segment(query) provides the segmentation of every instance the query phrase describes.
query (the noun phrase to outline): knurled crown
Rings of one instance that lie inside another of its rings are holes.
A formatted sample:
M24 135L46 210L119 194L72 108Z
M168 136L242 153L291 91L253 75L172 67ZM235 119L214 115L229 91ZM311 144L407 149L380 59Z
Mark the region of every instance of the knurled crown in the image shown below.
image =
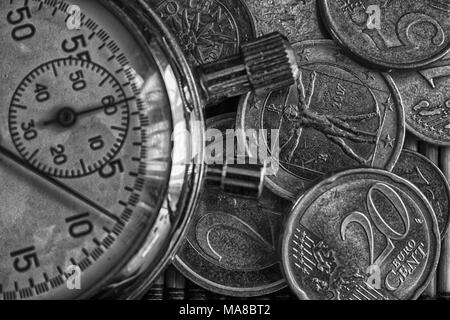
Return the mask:
M245 94L251 90L259 94L273 91L290 86L295 83L298 71L294 52L286 38L278 32L275 32L264 36L241 46L240 54L215 63L203 65L197 68L200 83L205 95L206 104L211 104L219 102L224 99Z
M257 39L253 42L241 46L242 55L252 89L257 93L269 92L290 86L295 83L298 73L298 68L294 52L287 39L281 33L276 32Z

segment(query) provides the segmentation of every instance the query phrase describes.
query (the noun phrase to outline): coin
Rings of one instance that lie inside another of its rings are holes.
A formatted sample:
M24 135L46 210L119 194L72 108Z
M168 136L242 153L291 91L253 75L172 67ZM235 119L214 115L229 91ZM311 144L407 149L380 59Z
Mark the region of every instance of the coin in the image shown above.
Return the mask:
M411 183L391 173L375 169L357 169L340 173L323 181L310 190L296 203L287 223L282 245L283 264L289 284L299 298L317 300L333 299L338 300L400 300L416 299L426 287L437 267L440 247L440 237L436 217L430 204L420 190Z
M255 18L255 23L259 31L263 34L267 34L276 30L282 33L292 42L322 39L329 38L322 25L317 12L317 0L270 0L266 1L256 0L244 0Z
M417 71L395 72L391 73L393 80L398 88L404 104L406 125L408 130L420 139L432 144L444 146L450 146L450 53L444 59L436 63L431 66Z
M442 238L444 237L448 228L450 210L449 206L450 192L449 186L446 178L437 166L427 158L416 152L407 150L403 150L393 172L411 182L421 190L427 198L432 206L436 215L440 232Z
M256 33L253 18L250 13L244 2L240 0L191 0L187 1L179 0L146 0L160 15L165 23L178 39L181 46L189 62L193 66L214 62L238 53L240 45L254 39Z
M259 296L271 293L286 287L278 252L284 212L288 212L288 206L292 204L285 201L265 190L260 203L256 200L242 199L223 193L220 189L208 188L204 193L198 208L190 224L185 242L175 258L174 263L179 270L188 278L199 286L216 293L230 296L241 297ZM207 124L208 128L218 129L225 133L227 129L233 128L236 114L226 114L221 116L210 119ZM218 140L208 146L212 146L222 141ZM213 156L217 160L217 153ZM225 148L225 144L219 148Z
M272 150L273 141L278 141L279 152L271 151L271 162L277 164L278 170L276 174L267 176L266 181L269 188L278 195L290 199L295 199L325 174L339 170L362 166L381 168L392 170L401 152L405 134L404 123L404 113L398 93L389 76L371 71L349 59L330 40L319 40L293 44L300 70L298 84L286 89L274 92L264 97L254 97L249 95L241 101L238 114L237 126L246 132L251 129L268 129L268 139L258 143ZM274 139L273 134L279 135Z
M450 51L450 2L446 0L346 0L319 0L320 12L323 18L324 22L332 37L354 57L359 60L366 62L375 67L386 69L412 69L424 66L436 61Z

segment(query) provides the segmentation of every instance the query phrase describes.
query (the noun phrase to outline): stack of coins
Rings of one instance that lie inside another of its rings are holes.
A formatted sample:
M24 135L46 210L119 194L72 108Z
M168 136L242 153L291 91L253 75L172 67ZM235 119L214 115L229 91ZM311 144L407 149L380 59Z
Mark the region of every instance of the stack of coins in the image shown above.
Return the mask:
M174 263L179 272L190 280L186 296L195 299L231 297L251 297L290 298L289 288L295 297L302 299L369 300L426 299L450 298L450 239L445 237L449 223L450 133L450 0L218 0L147 0L157 10L180 41L190 62L194 66L215 61L235 53L240 44L258 35L277 30L286 35L294 48L300 72L295 85L261 96L252 94L209 108L207 154L210 160L251 159L269 166L261 199L241 199L214 188L207 189ZM173 270L164 283L173 283Z

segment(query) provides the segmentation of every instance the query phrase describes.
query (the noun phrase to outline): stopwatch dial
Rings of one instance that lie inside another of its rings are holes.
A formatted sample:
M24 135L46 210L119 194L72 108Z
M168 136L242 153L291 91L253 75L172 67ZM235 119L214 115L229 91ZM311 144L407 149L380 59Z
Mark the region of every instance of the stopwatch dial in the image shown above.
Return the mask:
M37 0L9 0L0 2L0 213L0 299L83 298L93 296L134 258L159 217L161 205L167 193L171 167L173 121L171 106L162 71L154 58L158 45L144 39L116 1L86 0L57 1ZM69 282L76 275L80 281ZM124 1L122 6L132 5Z
M120 150L125 140L129 125L129 103L136 98L126 96L117 79L103 67L92 62L68 58L47 62L33 70L21 83L13 96L9 114L9 126L12 138L19 153L36 168L56 177L72 178L90 174L98 170L111 160Z

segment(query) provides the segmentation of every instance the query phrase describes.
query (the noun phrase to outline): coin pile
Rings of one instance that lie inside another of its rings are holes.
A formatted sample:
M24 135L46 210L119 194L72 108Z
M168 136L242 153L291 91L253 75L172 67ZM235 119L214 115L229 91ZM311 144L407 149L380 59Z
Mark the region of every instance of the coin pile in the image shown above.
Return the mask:
M445 297L448 285L450 252L443 241L449 222L450 105L450 0L296 0L150 1L179 40L191 64L198 65L216 61L236 52L240 44L260 34L276 30L285 34L294 48L300 72L295 85L261 96L249 94L241 99L210 109L208 128L221 130L225 136L232 130L268 132L266 139L257 139L256 149L243 134L237 144L244 144L248 157L257 157L253 150L268 148L269 162L278 169L267 175L263 194L259 200L240 199L213 188L207 189L192 221L184 244L175 259L174 264L180 272L200 287L219 294L237 297L254 297L276 292L288 285L299 299L374 300L408 299ZM276 142L279 147L275 153L269 141ZM440 273L436 275L441 254Z

